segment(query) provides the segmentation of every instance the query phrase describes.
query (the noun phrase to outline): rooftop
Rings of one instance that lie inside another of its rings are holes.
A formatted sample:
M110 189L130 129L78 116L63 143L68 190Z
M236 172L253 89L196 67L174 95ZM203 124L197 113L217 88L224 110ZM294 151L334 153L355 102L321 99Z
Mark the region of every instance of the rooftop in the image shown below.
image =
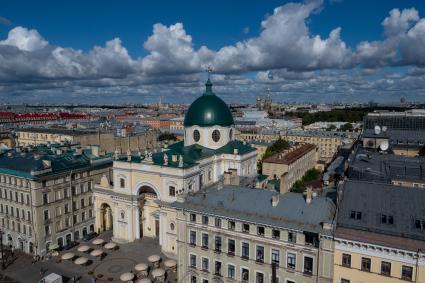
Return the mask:
M288 164L286 165L288 165L293 163L302 157L309 152L316 149L315 145L304 143L306 144L301 144L294 146L287 150L282 151L269 157L265 159L264 159L263 163Z
M380 234L384 235L388 238L399 237L399 246L401 246L406 239L425 241L425 230L416 228L415 223L416 219L425 220L423 204L425 199L425 189L414 188L405 188L388 184L381 184L361 181L347 180L342 188L342 197L338 213L337 224L337 237L339 233L347 234L348 229L351 233L352 237L356 237L360 240L375 234ZM360 217L353 217L352 212L361 212ZM375 237L378 242L380 237Z
M314 197L311 203L306 203L304 196L301 194L289 192L283 195L271 190L252 189L243 187L233 186L225 186L222 188L213 188L198 192L187 196L184 202L175 202L169 205L176 208L201 213L216 215L222 217L248 222L284 228L318 233L322 233L322 223L333 223L335 211L335 207L333 203L329 198L323 197ZM272 206L272 196L279 197L278 205Z

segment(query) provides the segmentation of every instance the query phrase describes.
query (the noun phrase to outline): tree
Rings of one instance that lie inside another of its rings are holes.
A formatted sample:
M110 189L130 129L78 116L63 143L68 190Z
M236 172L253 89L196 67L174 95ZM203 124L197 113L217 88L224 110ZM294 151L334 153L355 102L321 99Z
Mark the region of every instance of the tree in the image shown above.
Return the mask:
M263 160L283 150L290 148L290 145L288 141L283 139L280 136L279 139L274 142L271 146L268 146L265 152L262 157L262 159L257 162L257 171L260 175L262 172L262 168Z
M162 133L161 133L158 138L158 141L165 141L169 140L176 141L177 139L176 135L172 133L166 132Z
M352 131L353 129L353 127L351 123L346 123L340 127L340 130L343 131Z

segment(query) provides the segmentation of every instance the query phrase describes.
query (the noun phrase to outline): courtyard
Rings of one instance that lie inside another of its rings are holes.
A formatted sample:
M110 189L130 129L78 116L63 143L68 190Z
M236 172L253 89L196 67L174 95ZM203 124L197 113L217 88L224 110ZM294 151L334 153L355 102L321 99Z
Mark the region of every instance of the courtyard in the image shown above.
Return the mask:
M151 238L145 238L132 243L118 244L116 248L112 250L107 249L103 245L110 242L111 234L109 231L88 242L80 242L80 244L70 250L58 252L60 254L47 259L41 260L33 264L31 256L19 252L15 254L16 258L2 273L6 276L10 277L12 281L3 281L10 282L30 283L39 282L41 278L51 273L55 273L64 276L64 283L72 282L73 276L77 277L81 283L91 283L93 278L96 278L97 282L123 282L120 278L123 273L131 273L126 276L135 275L133 281L129 280L127 282L137 282L137 273L135 266L141 263L148 265L150 271L148 277L152 278L152 270L158 268L165 271L165 282L176 282L176 273L170 268L165 266L164 264L168 257L162 253L158 241ZM158 255L160 259L156 266L147 259L152 255ZM82 257L87 258L87 263L77 265L75 260ZM96 250L103 250L103 256L94 256L90 253ZM61 259L66 253L71 253L75 255L70 259ZM103 244L93 244L94 239L103 239L105 243ZM90 248L84 252L78 250L85 245Z

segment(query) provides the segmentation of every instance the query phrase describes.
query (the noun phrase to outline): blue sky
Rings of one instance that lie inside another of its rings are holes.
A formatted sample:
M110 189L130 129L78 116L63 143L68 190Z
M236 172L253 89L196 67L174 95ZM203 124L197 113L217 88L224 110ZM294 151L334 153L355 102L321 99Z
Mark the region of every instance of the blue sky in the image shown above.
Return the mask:
M415 32L415 39L410 38L409 29L422 31L421 21L425 13L425 1L393 0L380 1L344 0L292 2L288 1L118 1L12 1L4 0L0 13L0 63L0 86L0 96L9 102L80 101L82 97L91 103L100 100L109 102L154 101L159 95L172 102L189 102L200 93L205 75L202 71L206 65L212 65L215 70L216 91L229 101L241 101L241 96L249 102L270 87L275 100L328 102L332 100L354 101L361 100L395 101L404 96L411 100L423 101L425 53L413 47L425 40L425 34ZM393 24L383 27L384 18L389 18ZM391 9L398 9L399 14L389 15ZM300 52L291 49L291 39ZM33 64L49 62L37 69ZM361 85L365 82L371 82L367 89ZM330 41L330 33L339 28ZM31 62L32 66L23 66L25 61ZM266 27L261 25L262 20L268 22ZM117 40L108 46L105 42Z

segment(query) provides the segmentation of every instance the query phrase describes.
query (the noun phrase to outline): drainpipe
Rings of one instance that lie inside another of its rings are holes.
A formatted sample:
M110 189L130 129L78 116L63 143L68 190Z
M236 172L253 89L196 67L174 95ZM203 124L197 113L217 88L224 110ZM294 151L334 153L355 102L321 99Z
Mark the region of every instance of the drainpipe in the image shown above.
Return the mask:
M31 182L29 182L30 190L30 207L31 213L30 218L29 220L31 224L31 228L34 236L35 247L34 252L35 250L35 255L37 255L37 249L39 248L37 240L37 232L34 227L34 212L32 194L32 187Z
M319 281L319 270L320 254L320 241L318 238L319 242L317 249L318 253L317 256L316 271L316 283L320 282ZM320 238L320 235L319 236Z
M419 263L419 259L421 251L421 249L418 249L417 252L416 266L415 283L419 282L418 281L418 273Z
M69 177L70 176L69 186L71 198L71 221L72 225L71 229L72 233L71 238L73 238L75 242L74 234L75 230L74 215L74 195L72 189L72 181L73 169L72 171L71 169Z

